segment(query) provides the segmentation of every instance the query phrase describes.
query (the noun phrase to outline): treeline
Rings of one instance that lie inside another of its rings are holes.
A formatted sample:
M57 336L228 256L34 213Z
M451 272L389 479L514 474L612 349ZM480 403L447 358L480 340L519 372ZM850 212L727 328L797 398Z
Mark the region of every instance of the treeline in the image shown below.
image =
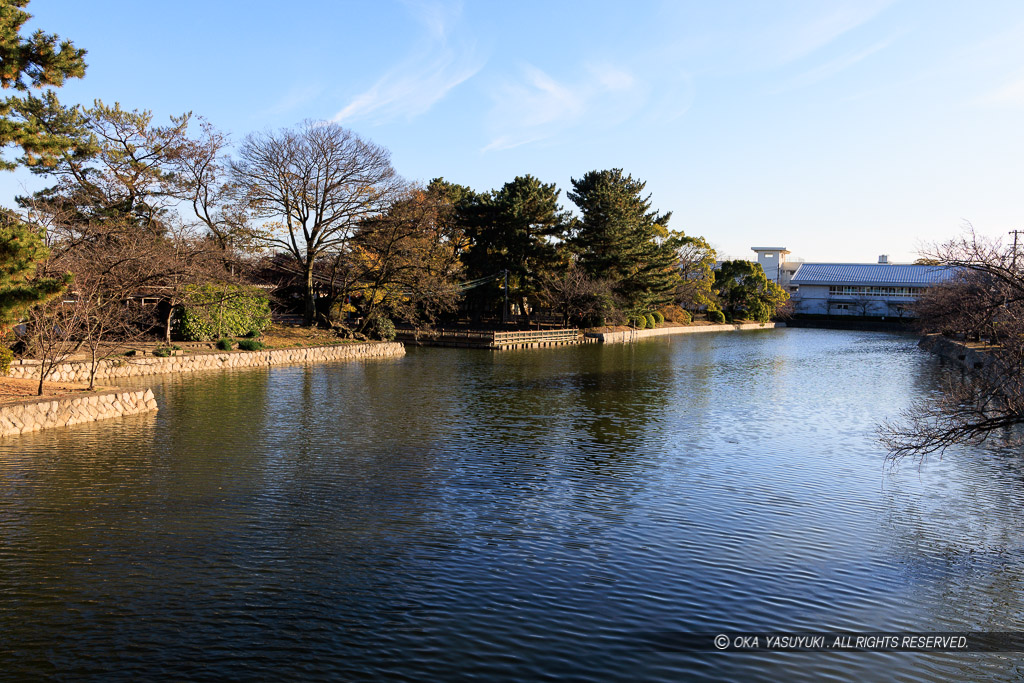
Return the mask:
M456 318L534 320L543 315L574 325L637 323L653 312L681 321L700 310L714 319L739 318L768 319L787 296L756 267L744 261L728 262L716 271L716 253L704 239L669 229L670 214L655 210L644 183L619 169L585 172L566 194L576 213L560 203L561 190L530 175L517 177L496 190L481 191L438 178L425 185L404 181L392 166L389 151L336 124L310 122L294 128L248 135L231 156L225 135L189 112L160 125L150 113L96 101L92 107L62 106L52 89L85 73L84 51L41 31L22 37L27 0L8 0L0 11L0 47L4 55L2 85L13 93L0 104L0 145L17 153L2 160L5 168L26 167L50 185L0 212L0 331L7 339L16 323L33 356L53 360L72 347L89 349L95 361L123 341L143 335L215 335L226 329L265 326L265 313L239 323L243 311L265 311L266 292L276 293L278 306L300 311L306 323L335 327L345 335L392 334L394 320L419 326Z

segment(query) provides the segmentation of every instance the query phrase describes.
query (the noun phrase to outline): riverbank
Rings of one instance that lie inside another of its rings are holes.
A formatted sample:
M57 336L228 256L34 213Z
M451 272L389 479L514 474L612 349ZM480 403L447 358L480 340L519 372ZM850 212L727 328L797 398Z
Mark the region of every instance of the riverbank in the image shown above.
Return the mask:
M652 329L636 330L628 330L609 332L588 332L584 334L588 338L595 338L600 343L626 343L650 337L672 335L723 332L754 330L762 330L786 327L785 323L744 323L740 324L717 324L661 327Z
M921 348L952 362L960 365L966 370L976 370L985 368L993 362L993 356L990 350L998 347L991 347L981 344L973 345L945 337L939 334L929 334L923 336L918 345Z
M404 345L396 342L367 342L259 351L237 351L167 356L121 357L100 361L96 376L97 381L175 373L186 373L212 370L308 363L400 357L405 354ZM59 364L51 375L52 381L67 382L89 382L89 363L75 361ZM40 371L39 361L21 360L11 364L8 377L38 380Z
M55 427L61 427L156 411L158 407L151 389L123 391L112 389L104 391L61 395L41 401L35 398L12 402L6 402L0 406L0 438L18 435Z

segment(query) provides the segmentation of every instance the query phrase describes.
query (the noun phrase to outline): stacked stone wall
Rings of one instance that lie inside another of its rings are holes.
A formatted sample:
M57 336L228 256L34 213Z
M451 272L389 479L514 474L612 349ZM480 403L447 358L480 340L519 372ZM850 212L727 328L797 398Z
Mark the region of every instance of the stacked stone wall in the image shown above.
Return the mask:
M231 352L165 356L122 357L100 361L95 380L102 383L113 379L174 373L183 373L222 369L281 365L288 364L398 357L405 354L404 346L399 342L365 343L245 352ZM82 362L66 362L56 366L46 381L75 382L89 382L89 364ZM28 379L39 379L40 366L37 361L27 360L13 363L7 376Z
M157 406L152 389L131 391L108 391L55 398L43 401L31 400L0 406L0 437L22 434L49 428L66 426L106 419L156 411Z

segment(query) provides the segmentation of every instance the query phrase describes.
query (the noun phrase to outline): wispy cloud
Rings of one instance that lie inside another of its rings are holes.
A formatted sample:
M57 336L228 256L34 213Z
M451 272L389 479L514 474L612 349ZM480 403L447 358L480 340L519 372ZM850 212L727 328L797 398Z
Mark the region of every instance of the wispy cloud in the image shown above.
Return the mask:
M1016 108L1024 108L1024 75L1020 75L1018 78L999 87L987 93L976 99L976 103L985 106L1006 106Z
M274 102L255 116L261 120L286 114L307 105L321 95L325 89L322 85L302 84L296 84L291 87Z
M504 81L492 91L493 104L489 117L492 138L483 151L507 149L551 137L586 118L588 126L599 126L606 122L627 116L638 104L637 98L624 97L628 93L636 93L641 87L630 70L607 64L589 64L584 67L582 75L573 82L559 81L546 72L532 65L523 65L519 79Z
M888 47L895 39L889 38L869 46L861 50L847 54L817 66L796 76L770 92L777 94L794 90L826 80L868 58L872 55Z
M893 3L893 0L850 0L831 7L828 11L808 19L800 19L776 35L781 39L775 46L776 55L780 64L790 63L811 54L871 20Z
M425 34L405 59L391 68L368 89L358 95L331 118L337 123L369 119L376 124L399 118L411 119L424 113L456 87L476 74L486 61L476 51L475 44L456 30L461 12L461 5L448 5L437 2L407 2L407 6L412 14L425 30Z

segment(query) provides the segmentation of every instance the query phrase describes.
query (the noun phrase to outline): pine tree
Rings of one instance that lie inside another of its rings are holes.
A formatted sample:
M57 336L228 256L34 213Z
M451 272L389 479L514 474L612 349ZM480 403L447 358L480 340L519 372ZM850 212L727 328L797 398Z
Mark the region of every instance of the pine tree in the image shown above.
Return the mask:
M44 278L33 278L37 264L46 258L48 253L39 234L9 211L3 210L0 214L0 341L6 336L29 308L59 295L71 280L69 275L62 279Z
M52 90L48 90L39 98L29 90L62 85L67 78L81 78L85 74L84 50L75 48L71 42L39 30L27 38L20 35L22 27L32 16L23 9L29 0L0 0L0 87L24 94L0 100L0 149L13 145L21 148L24 155L15 162L0 158L0 170L12 170L20 164L52 166L61 153L73 146L74 136L58 115L61 108ZM58 124L55 128L46 123L47 117Z
M580 209L582 217L577 223L572 243L579 256L579 263L591 277L610 278L613 282L613 290L620 298L625 308L639 312L649 312L670 301L680 280L676 240L670 237L667 227L671 214L652 211L650 195L644 196L645 183L623 174L621 169L587 172L581 179L572 179L573 191L567 195Z
M554 183L546 184L531 175L517 177L500 188L483 195L477 195L461 213L472 242L467 258L471 271L471 276L482 277L507 271L510 286L523 310L529 310L525 300L537 294L542 276L554 268L558 260L557 241L564 238L569 217L558 203L559 191ZM498 292L493 288L481 293L494 297Z

